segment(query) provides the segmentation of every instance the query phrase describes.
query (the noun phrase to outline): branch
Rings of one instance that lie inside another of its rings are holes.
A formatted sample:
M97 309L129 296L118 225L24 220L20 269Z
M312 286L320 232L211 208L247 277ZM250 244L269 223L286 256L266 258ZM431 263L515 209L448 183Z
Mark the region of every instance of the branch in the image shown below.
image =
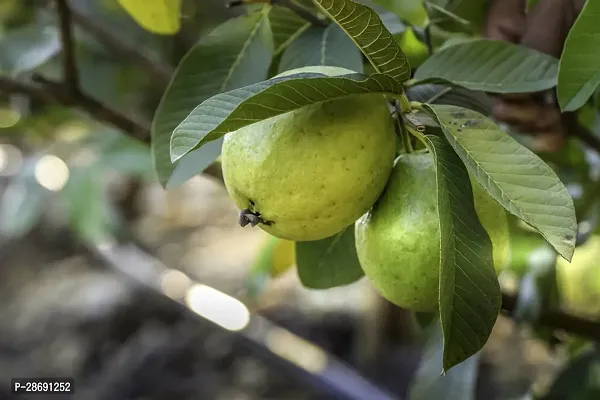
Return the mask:
M75 93L65 90L64 84L49 80L43 77L37 76L35 80L41 84L32 84L20 82L0 75L0 91L10 94L23 94L43 101L56 103L67 106L72 106L80 109L89 114L91 118L108 124L118 129L128 136L149 144L151 140L150 135L150 127L148 122L136 120L110 108L93 98L80 91ZM209 166L202 174L209 176L222 183L223 179L222 172L219 164L216 163Z
M542 312L538 320L538 324L544 326L554 329L561 330L571 334L595 341L600 341L600 322L598 322L568 314L561 311L553 310L547 310ZM517 303L517 297L504 293L502 295L502 308L510 314L515 310Z
M172 74L172 68L159 60L151 57L143 52L143 50L133 46L128 45L96 23L75 9L71 9L72 21L93 36L102 44L116 55L135 64L149 74L157 81L166 86L169 82Z
M60 27L60 32L63 54L63 79L66 89L74 96L80 91L79 86L79 77L75 59L74 43L72 31L71 12L67 0L56 0L59 17Z
M80 91L74 92L70 91L65 83L55 82L39 76L34 79L42 85L20 82L0 75L0 90L10 94L24 94L30 97L45 101L53 102L67 106L73 106L87 112L93 118L113 126L122 131L129 136L142 141L146 143L150 143L150 129L148 123L132 119L119 112L109 108L97 100Z

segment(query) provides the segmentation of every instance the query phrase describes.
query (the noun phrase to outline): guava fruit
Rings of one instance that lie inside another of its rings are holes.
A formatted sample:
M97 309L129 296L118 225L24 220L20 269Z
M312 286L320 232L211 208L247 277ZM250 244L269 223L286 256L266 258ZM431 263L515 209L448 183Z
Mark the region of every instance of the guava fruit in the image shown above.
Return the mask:
M319 240L333 235L352 224L372 206L383 190L393 166L396 143L394 123L384 96L380 94L364 94L351 96L314 104L250 125L225 135L221 153L224 182L229 194L240 209L240 225L257 225L276 237L296 241ZM285 73L310 72L324 72L323 66L289 71ZM329 74L347 74L353 71L337 68Z
M371 210L361 217L355 224L356 248L360 263L367 277L380 294L394 304L413 311L431 312L436 310L438 302L440 252L439 221L437 210L436 176L433 156L429 153L412 153L399 156L384 191ZM508 261L509 253L509 227L505 210L478 185L472 178L473 196L477 215L493 242L493 256L495 269L498 274Z

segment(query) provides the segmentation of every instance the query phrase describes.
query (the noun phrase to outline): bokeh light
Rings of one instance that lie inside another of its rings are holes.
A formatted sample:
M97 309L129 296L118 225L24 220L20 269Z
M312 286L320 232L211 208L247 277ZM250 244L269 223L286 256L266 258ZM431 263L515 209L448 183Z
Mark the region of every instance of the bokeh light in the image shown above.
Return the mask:
M69 169L66 163L61 159L53 155L44 155L36 162L34 173L35 178L40 185L51 191L60 191L66 184L69 178Z

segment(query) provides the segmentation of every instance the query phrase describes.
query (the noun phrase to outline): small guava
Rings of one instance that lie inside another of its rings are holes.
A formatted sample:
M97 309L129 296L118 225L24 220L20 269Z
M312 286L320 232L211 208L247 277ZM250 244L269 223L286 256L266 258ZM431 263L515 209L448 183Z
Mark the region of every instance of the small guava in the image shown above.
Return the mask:
M240 224L257 225L274 236L295 241L319 240L333 235L352 224L372 206L383 190L393 166L396 142L394 122L385 97L379 93L352 96L310 105L245 127L227 134L224 139L221 156L224 181L229 194L241 211ZM285 73L318 72L336 75L354 72L342 68L315 67L293 70Z
M433 157L430 153L412 153L399 156L390 177L386 188L371 210L359 219L355 225L356 248L360 263L367 277L379 293L391 302L401 307L415 311L431 312L436 310L438 302L439 270L440 256L439 221L437 207L436 175ZM472 179L475 208L482 225L488 233L493 245L493 261L497 274L503 269L509 259L509 227L505 210Z

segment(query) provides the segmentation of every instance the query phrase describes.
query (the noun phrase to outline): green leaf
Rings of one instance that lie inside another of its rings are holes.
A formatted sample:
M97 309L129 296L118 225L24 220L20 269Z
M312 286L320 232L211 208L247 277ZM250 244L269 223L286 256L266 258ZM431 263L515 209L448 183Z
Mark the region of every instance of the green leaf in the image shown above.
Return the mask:
M545 396L541 396L541 400L580 399L596 399L600 394L600 386L597 379L598 369L600 366L600 350L592 347L584 351L576 356L563 368Z
M506 42L481 39L458 44L436 53L422 64L415 73L415 79L438 78L447 80L469 89L497 93L514 93L537 92L551 88L556 85L558 60L553 57L529 48Z
M577 227L573 202L567 190L553 170L536 155L504 132L493 122L477 112L459 107L446 105L425 105L425 109L440 125L447 139L465 164L470 172L485 189L494 198L507 210L538 230L543 237L551 244L562 257L569 261L573 256Z
M261 81L266 78L272 55L272 39L265 13L255 13L230 20L219 26L190 50L180 63L156 111L152 126L152 146L154 169L162 186L167 184L176 166L170 162L169 147L172 131L199 103L219 93Z
M46 202L47 191L34 180L33 173L33 165L24 167L24 173L14 178L14 180L7 185L0 199L0 235L13 238L22 236L28 233L38 221L42 215Z
M452 87L435 84L421 84L417 83L406 90L406 94L409 100L424 103L430 103L452 105L459 106L473 110L485 115L491 115L491 98L484 93L477 91L473 91L460 87Z
M195 176L212 164L221 153L222 138L211 142L191 152L181 159L166 185L166 189L170 189L178 186Z
M567 36L559 64L557 93L560 106L563 111L573 111L583 106L588 99L594 92L600 82L600 27L598 23L600 16L600 1L587 1Z
M117 216L112 208L104 188L102 177L102 170L94 166L92 167L71 169L71 174L67 183L61 193L68 212L70 225L74 232L84 240L92 243L96 243L105 239L110 236L117 223Z
M382 6L386 9L391 11L408 23L414 26L421 27L425 27L429 21L426 9L423 4L423 0L373 0Z
M279 67L279 72L283 72L289 70L306 66L320 65L325 66L336 66L346 68L361 73L363 72L363 64L361 52L339 26L335 24L331 24L327 27L312 27L305 31L295 40L291 43L283 54Z
M280 53L301 34L311 26L310 22L306 21L293 11L288 8L274 5L269 12L269 20L272 32L274 45L274 55L278 55Z
M32 26L12 31L0 38L0 74L13 75L34 69L43 64L56 55L60 50L60 42L58 32L56 28L48 26L44 27Z
M410 78L411 70L407 59L392 35L385 27L377 13L370 8L350 0L314 0L324 13L340 26L355 43L371 63L377 72L387 74L400 82L404 82Z
M171 142L171 157L175 161L197 148L212 140L218 139L227 133L259 121L292 111L317 102L321 102L358 94L379 93L399 94L403 92L400 83L387 75L375 74L368 77L358 74L330 77L316 73L300 73L272 79L215 96L196 107L182 123L174 130Z
M435 157L438 205L438 212L440 223L440 270L439 303L441 325L444 339L443 362L443 370L446 371L477 353L487 342L499 312L501 304L501 293L493 264L491 240L477 217L472 192L472 188L467 170L446 139L441 136L427 135L426 139Z
M479 357L481 353L478 353L449 371L444 375L439 375L442 369L443 339L439 318L435 318L428 330L428 338L423 351L423 355L418 369L412 383L409 396L409 400L427 400L450 399L474 400L478 371Z
M118 0L119 4L126 10L137 23L145 29L156 34L171 35L177 33L180 29L180 20L181 0L144 0L143 2L138 0Z
M355 246L354 225L331 237L316 241L296 242L296 261L299 277L304 287L315 289L325 289L350 284L360 279L364 274L359 262Z
M526 11L529 11L535 7L539 1L540 0L526 0Z

